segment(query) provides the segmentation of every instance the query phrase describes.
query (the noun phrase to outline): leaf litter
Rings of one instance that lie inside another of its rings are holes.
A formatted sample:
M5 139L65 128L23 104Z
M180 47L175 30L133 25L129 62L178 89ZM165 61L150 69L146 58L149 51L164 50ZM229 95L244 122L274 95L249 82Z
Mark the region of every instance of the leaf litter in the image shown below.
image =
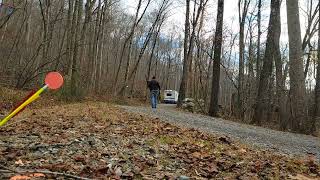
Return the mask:
M138 114L132 114L110 104L106 103L89 101L80 103L66 104L44 108L35 107L27 110L5 126L0 128L0 178L13 178L28 176L24 179L48 179L52 178L63 179L68 178L62 174L70 174L85 178L98 179L226 179L320 179L319 165L314 158L300 159L277 154L270 151L250 148L224 136L219 137L188 128L181 128L159 120ZM43 174L42 171L58 172L61 174ZM32 174L23 170L33 170ZM12 169L16 171L7 170Z

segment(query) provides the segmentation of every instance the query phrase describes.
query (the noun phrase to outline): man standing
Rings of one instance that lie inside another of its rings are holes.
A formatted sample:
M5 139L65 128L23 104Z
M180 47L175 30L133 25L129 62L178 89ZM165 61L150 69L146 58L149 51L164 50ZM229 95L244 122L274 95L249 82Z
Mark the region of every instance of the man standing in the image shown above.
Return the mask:
M147 81L147 84L150 91L151 103L153 109L156 109L157 106L158 96L160 92L160 86L155 76L153 76L151 81Z

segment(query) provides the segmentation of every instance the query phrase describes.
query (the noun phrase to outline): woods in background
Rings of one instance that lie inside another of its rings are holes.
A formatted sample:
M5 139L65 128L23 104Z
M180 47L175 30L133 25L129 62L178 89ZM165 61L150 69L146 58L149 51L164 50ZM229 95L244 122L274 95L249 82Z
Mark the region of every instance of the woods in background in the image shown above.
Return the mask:
M20 88L30 87L35 81L39 81L46 72L54 70L61 71L68 78L67 85L71 95L78 96L78 90L87 93L93 92L102 93L110 93L114 91L117 96L124 92L132 94L139 91L144 91L145 84L146 66L150 66L149 74L158 74L167 86L174 88L178 80L174 77L179 77L180 65L179 37L178 32L172 31L168 33L172 38L160 37L161 27L168 15L169 0L155 3L150 7L151 1L147 2L140 0L135 17L126 13L121 9L119 0L89 0L85 2L81 0L58 1L46 0L42 1L32 0L30 1L7 1L6 4L13 4L16 8L16 12L6 21L7 15L2 14L0 20L3 25L0 30L1 36L0 44L1 62L1 76L2 84ZM155 44L152 49L149 44ZM129 88L124 89L128 84Z
M42 81L44 74L50 71L61 71L66 77L66 84L62 91L63 96L79 98L91 93L115 95L121 97L131 97L144 98L147 93L145 81L156 75L164 88L179 90L178 106L181 106L185 98L192 98L204 113L217 117L236 118L244 122L260 125L274 125L280 129L309 134L315 133L319 124L320 108L320 79L318 62L320 58L319 48L320 44L319 3L313 0L289 0L285 1L277 0L266 1L260 0L237 0L237 20L226 19L225 0L210 1L206 0L141 0L135 1L133 13L128 13L123 7L124 1L116 0L3 0L0 10L0 85L23 89L27 89ZM178 27L169 20L181 5L184 10L184 27ZM281 14L285 9L287 14L287 30L282 29ZM303 25L300 21L301 16L307 20ZM282 32L287 32L287 40Z

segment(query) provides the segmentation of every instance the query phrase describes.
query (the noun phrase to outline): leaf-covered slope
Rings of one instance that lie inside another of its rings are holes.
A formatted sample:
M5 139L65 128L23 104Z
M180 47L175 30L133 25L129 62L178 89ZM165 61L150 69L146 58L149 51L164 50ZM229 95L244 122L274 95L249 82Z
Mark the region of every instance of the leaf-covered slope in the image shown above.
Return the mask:
M235 142L227 137L216 137L193 129L181 128L151 118L136 114L130 114L109 104L92 102L55 106L44 109L37 109L27 110L0 129L0 164L10 169L21 171L26 169L39 170L47 170L55 172L62 172L90 178L110 177L117 178L141 178L148 179L179 178L216 178L223 177L227 179L258 179L263 178L284 179L304 177L315 178L320 177L319 166L312 158L306 160L294 159L278 155L268 151L255 150ZM3 171L0 177L11 177L17 174L9 171ZM46 175L48 179L54 175Z

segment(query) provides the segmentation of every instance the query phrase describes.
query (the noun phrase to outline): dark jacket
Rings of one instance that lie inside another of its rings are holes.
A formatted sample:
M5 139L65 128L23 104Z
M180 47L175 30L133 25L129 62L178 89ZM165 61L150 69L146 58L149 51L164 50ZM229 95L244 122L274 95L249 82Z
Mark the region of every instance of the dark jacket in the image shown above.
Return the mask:
M155 80L154 79L150 81L147 81L148 89L149 87L150 91L155 90L160 90L161 89L159 83Z

